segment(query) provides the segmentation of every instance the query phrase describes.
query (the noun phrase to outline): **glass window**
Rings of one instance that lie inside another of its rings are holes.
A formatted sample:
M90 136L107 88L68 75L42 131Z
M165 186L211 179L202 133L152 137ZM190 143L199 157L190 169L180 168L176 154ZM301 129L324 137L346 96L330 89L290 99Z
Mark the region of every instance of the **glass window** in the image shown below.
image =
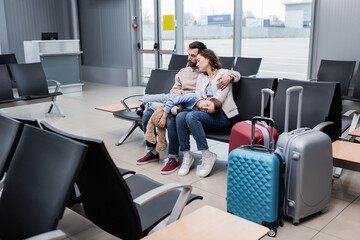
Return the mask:
M269 77L288 78L306 80L307 76L311 19L311 12L312 0L300 0L296 1L292 0L243 0L242 38L242 44L241 55L245 57L261 57L262 61L258 75L260 77Z
M190 43L196 40L204 42L207 46L209 48L213 50L220 56L233 56L233 24L234 0L196 0L198 1L190 0L184 0L184 50L187 51L187 48Z
M142 10L141 14L142 28L142 44L141 48L144 49L153 49L154 43L155 43L154 22L154 0L145 0L147 1L142 1L142 6L141 10Z
M150 76L152 69L155 69L155 53L148 51L153 49L155 41L155 37L154 26L155 22L154 15L154 0L147 0L142 2L141 14L142 32L141 30L142 36L142 43L140 48L146 51L139 51L139 57L141 64L141 68L140 83L146 84L148 80L148 76Z
M161 36L160 41L161 52L160 52L162 60L162 68L167 69L168 67L169 62L171 58L171 54L166 54L166 52L173 51L175 47L175 28L174 24L173 24L175 20L175 1L173 0L167 0L165 1L161 1L161 17L160 22L161 20L160 32ZM164 20L168 22L166 23L169 27L164 27ZM171 22L172 19L173 23Z

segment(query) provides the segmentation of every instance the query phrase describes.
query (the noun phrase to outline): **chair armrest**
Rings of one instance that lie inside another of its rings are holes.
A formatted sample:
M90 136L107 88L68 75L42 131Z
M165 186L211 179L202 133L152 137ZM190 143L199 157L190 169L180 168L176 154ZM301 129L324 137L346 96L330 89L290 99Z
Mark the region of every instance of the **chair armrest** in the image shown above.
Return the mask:
M48 84L50 82L52 82L56 84L55 92L59 92L59 90L61 86L60 82L59 82L55 80L47 80Z
M144 74L146 75L141 75L141 77L148 78L150 78L150 74Z
M346 111L343 115L343 116L350 117L351 117L351 115L359 114L360 112L360 110L350 110Z
M328 121L324 122L322 122L316 125L313 129L316 130L322 131L325 127L329 125L334 124L334 122Z
M0 181L0 199L1 197L4 186L4 182L6 177L6 172L5 172L2 179Z
M360 110L349 110L342 115L348 117L349 117L353 116L350 127L349 128L349 132L354 131L356 128L358 124L360 117Z
M316 82L318 80L316 79L309 79L310 82Z
M56 230L52 231L41 234L28 238L25 239L28 240L46 240L50 239L53 240L64 239L66 238L66 234L63 231L59 230Z
M179 219L182 212L191 194L192 188L193 187L189 184L183 183L169 183L171 184L166 184L158 187L149 191L134 199L134 203L135 203L141 206L153 199L161 195L173 190L180 188L182 188L182 189L176 202L172 210L171 214L167 223L167 225Z
M127 111L131 111L131 110L128 106L125 101L130 98L144 96L144 94L133 94L135 95L131 95L127 97L120 100L120 103L124 106Z
M356 102L360 102L360 98L353 97L349 96L341 96L342 101L343 100L347 100Z

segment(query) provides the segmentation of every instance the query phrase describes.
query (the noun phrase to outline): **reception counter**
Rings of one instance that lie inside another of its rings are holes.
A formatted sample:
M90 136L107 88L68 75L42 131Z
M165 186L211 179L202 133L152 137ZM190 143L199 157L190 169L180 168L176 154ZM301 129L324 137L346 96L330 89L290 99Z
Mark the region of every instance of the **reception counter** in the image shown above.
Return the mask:
M25 62L28 63L41 62L47 79L51 79L59 81L61 84L61 91L64 93L71 92L82 91L81 72L80 73L81 59L81 53L79 40L45 40L43 41L37 40L31 41L24 41L24 46Z

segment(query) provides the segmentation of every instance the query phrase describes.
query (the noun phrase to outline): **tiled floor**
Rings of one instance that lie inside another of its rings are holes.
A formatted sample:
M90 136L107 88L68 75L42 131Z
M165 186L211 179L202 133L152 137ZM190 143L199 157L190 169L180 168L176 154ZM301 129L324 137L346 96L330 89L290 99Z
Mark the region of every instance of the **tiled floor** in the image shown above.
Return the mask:
M136 171L163 183L178 181L189 183L193 186L193 192L204 197L203 201L195 201L186 207L183 214L185 215L204 205L210 205L226 211L226 165L228 145L214 141L209 141L210 149L218 154L218 159L210 176L204 179L199 178L195 173L195 167L192 168L190 174L184 177L180 177L176 173L164 176L159 173L164 163L162 162L139 166L135 165L136 160L144 155L145 147L142 131L138 129L120 146L115 146L115 144L126 130L130 127L131 122L113 118L111 113L95 110L95 107L119 103L120 99L132 94L143 92L144 87L134 87L130 88L91 83L85 83L83 92L71 93L58 97L58 102L65 114L66 118L61 118L55 108L51 114L47 114L49 103L45 103L2 109L5 113L16 116L30 117L45 121L62 130L74 134L89 137L98 138L104 140L111 155L118 166ZM358 239L360 235L360 173L351 171L345 170L341 178L334 181L330 206L327 213L310 217L304 220L297 226L293 226L291 222L286 221L284 226L278 229L277 239L314 239L318 240L353 239ZM196 150L196 144L192 142L192 150L198 162L200 155ZM166 158L166 154L161 153L161 159ZM135 99L133 103L138 103Z

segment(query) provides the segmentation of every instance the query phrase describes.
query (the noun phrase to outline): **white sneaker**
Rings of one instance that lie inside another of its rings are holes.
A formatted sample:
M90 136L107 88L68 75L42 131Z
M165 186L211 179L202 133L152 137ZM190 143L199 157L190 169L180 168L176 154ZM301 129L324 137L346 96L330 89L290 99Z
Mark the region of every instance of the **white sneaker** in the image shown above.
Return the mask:
M200 178L201 177L205 177L209 175L212 169L217 158L217 156L214 152L212 156L212 157L208 159L203 158L201 159L202 163L201 165L201 169L199 173Z
M184 176L188 174L191 166L192 166L192 165L194 161L194 159L192 155L190 159L189 158L185 158L184 156L182 163L182 164L179 171L178 170L178 175L180 176Z

